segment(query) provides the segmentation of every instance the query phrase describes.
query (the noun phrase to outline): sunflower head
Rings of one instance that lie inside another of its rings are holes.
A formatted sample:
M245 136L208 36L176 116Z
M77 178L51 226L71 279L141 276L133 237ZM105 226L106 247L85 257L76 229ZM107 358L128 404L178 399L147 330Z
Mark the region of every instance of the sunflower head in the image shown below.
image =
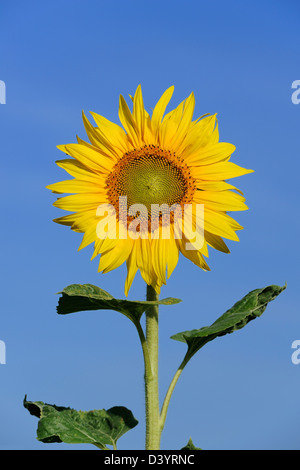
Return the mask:
M122 127L95 113L91 113L96 124L91 124L83 113L83 119L89 142L78 139L77 143L57 147L70 157L56 162L74 178L46 186L54 192L71 195L58 198L54 205L71 213L54 220L61 224L70 226L73 230L84 234L79 250L93 242L94 249L93 258L100 254L99 271L108 272L127 262L127 276L125 286L126 296L138 269L147 284L153 286L158 293L177 264L180 252L203 270L210 270L205 260L208 256L208 246L224 252L230 252L222 238L239 241L236 232L242 228L227 212L247 209L242 193L230 184L226 180L251 172L229 161L235 148L232 144L220 142L216 115L206 115L193 120L195 101L193 93L173 110L164 114L173 92L173 87L168 88L161 97L150 115L144 107L141 86L137 87L133 100L132 112L121 95L119 105L119 116Z

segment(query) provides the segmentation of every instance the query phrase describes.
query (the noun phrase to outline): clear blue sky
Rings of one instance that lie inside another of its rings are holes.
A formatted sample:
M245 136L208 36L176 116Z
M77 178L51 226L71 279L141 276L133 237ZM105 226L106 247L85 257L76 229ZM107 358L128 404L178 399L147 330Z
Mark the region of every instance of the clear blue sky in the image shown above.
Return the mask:
M6 105L0 105L1 199L1 288L0 339L6 343L7 363L0 365L0 449L62 449L71 447L63 444L48 446L37 441L35 435L37 420L22 407L23 397L85 410L122 405L131 409L141 424L119 441L119 449L142 449L144 445L144 403L142 355L135 329L125 317L109 311L79 313L64 317L56 314L57 292L71 283L94 283L122 299L126 267L106 275L97 275L97 261L90 262L91 248L76 252L82 236L52 222L62 212L52 206L55 198L44 186L65 178L64 172L53 163L62 156L55 145L74 142L76 135L86 138L80 112L94 111L118 122L118 94L129 96L141 82L146 106L152 107L167 86L174 85L173 106L194 91L196 98L195 116L218 112L221 140L234 143L237 148L233 161L256 172L239 178L238 185L246 194L249 211L236 214L236 218L245 228L240 234L240 243L229 243L231 254L227 255L211 250L209 261L211 272L205 273L183 258L162 293L162 297L175 296L184 300L180 305L161 308L160 339L160 382L162 395L185 352L185 346L168 338L179 331L207 326L250 290L270 284L288 285L287 290L269 306L264 315L241 331L213 341L195 356L182 375L173 396L162 440L162 449L179 449L192 437L195 444L205 449L300 449L299 422L300 366L291 363L292 342L300 338L299 287L299 140L300 106L291 103L292 81L300 79L300 59L299 38L300 6L298 1L269 0L205 2L201 0L106 1L86 0L12 1L0 5L0 79L6 83ZM144 299L144 284L138 275L129 294L131 299Z

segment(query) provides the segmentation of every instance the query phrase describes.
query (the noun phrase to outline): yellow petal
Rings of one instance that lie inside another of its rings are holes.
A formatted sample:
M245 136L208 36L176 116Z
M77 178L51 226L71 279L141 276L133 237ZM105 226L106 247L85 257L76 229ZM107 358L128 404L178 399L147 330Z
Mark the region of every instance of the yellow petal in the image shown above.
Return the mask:
M54 219L54 222L64 225L71 226L72 230L76 231L81 233L86 231L90 225L94 226L97 221L95 208L91 210L85 210L81 211L58 218Z
M216 163L226 159L232 155L236 148L235 146L229 143L218 143L213 145L209 145L200 149L196 152L185 158L186 163L194 167L198 167L204 165L208 165Z
M74 220L73 219L74 214L68 214L68 215L61 217L53 219L53 221L59 224L65 225L68 226L72 226Z
M93 146L100 150L103 155L116 161L118 160L119 154L112 144L107 140L103 134L99 129L94 127L88 120L83 111L82 113L83 121L88 136Z
M167 278L169 278L177 265L179 257L179 251L178 247L174 238L174 236L172 236L168 241L167 262Z
M99 179L99 182L95 183L88 181L81 180L77 179L67 180L56 183L45 187L55 193L90 193L88 192L95 193L103 193L105 190L105 180Z
M172 148L171 144L174 137L178 128L178 122L169 118L166 120L164 120L159 129L159 145L163 148Z
M197 169L193 168L193 175L197 178L207 180L226 180L253 172L253 170L249 170L241 167L231 162L221 162L219 163L213 164L205 166L198 167Z
M56 147L74 158L87 168L89 168L98 173L103 173L108 174L112 169L114 164L112 160L100 154L98 151L81 144L70 144L66 145L61 145Z
M86 167L78 161L73 159L63 159L65 160L60 160L56 161L56 164L67 171L70 175L80 179L93 182L96 185L99 180L99 173L96 173L92 170Z
M97 147L101 144L100 143L98 140L96 132L94 128L90 122L88 120L85 115L83 111L82 112L82 116L85 129L88 137L90 141L93 146L99 148Z
M153 111L151 121L151 126L154 134L157 138L159 127L160 125L167 106L171 98L174 91L174 86L171 86L165 91L157 103Z
M130 139L133 146L135 147L139 147L140 142L139 141L138 135L138 131L134 120L130 111L127 104L122 95L120 95L119 108L119 116L120 120Z
M144 135L144 129L145 125L144 118L144 107L142 93L141 89L141 85L140 84L137 88L136 92L133 99L133 118L135 122L137 131L140 139L142 140Z
M104 239L99 239L97 235L97 239L95 240L94 251L93 256L92 254L91 260L92 260L98 255L106 252L113 249L118 243L118 239L109 238L109 236L108 236Z
M217 120L215 115L209 116L203 118L194 125L190 127L183 143L180 149L183 157L185 160L191 155L197 152L202 148L208 145L212 139L212 143L216 143L216 134L214 134Z
M231 217L224 213L214 211L205 207L204 210L204 229L209 232L215 235L235 241L239 241L239 239L234 230L239 230L243 228L235 221Z
M171 237L167 239L160 238L152 240L151 248L152 252L152 263L157 280L156 283L160 286L166 284L166 280L170 277L178 262L179 252L177 244L174 238L174 234L172 229Z
M82 241L78 249L78 252L92 243L97 239L96 228L96 224L93 225L89 225L89 226L86 230L83 236Z
M197 183L197 188L198 190L207 191L217 191L234 190L238 192L239 194L244 195L242 194L244 193L234 186L224 181L206 181L198 180Z
M186 248L186 244L189 243L189 239L188 241L183 235L183 238L178 240L177 239L177 244L180 251L183 255L184 256L191 261L196 265L205 271L210 271L210 269L203 257L203 256L200 251L194 250L187 250Z
M194 113L195 101L194 93L192 93L185 101L182 115L178 125L177 131L171 144L172 148L176 151L181 145L184 139L188 129L191 126L193 114Z
M151 285L155 276L154 277L152 250L151 243L148 238L144 239L140 238L136 240L137 260L137 267L140 269L141 275L145 282L149 285Z
M112 144L123 153L126 153L128 150L128 143L125 131L118 125L110 121L104 117L97 114L91 111L91 115L92 115L99 129L110 143Z
M211 135L209 139L209 144L213 145L218 143L219 141L219 137L218 122L216 118L215 126Z
M249 209L244 202L245 198L238 194L231 191L212 192L210 191L196 191L194 197L194 201L199 204L204 204L204 206L218 211L241 211Z
M167 260L166 245L166 241L170 241L168 240L159 239L155 239L153 240L152 241L152 247L153 267L156 274L159 282L162 284L166 284L166 278Z
M126 263L127 265L127 275L125 283L125 293L126 297L127 297L134 278L138 270L137 263L136 248L137 248L136 244L133 244L133 247L131 252L128 258Z
M117 244L116 244L114 248L102 254L101 255L99 265L99 271L105 273L117 268L123 264L128 258L131 252L133 245L133 240L129 239L125 240L119 240Z
M52 204L56 207L69 211L79 211L84 209L86 210L95 208L95 214L97 207L101 204L109 203L104 195L91 193L85 193L81 194L76 194L60 198Z
M205 231L204 234L206 242L212 247L217 250L226 253L230 253L230 251L225 243L222 238L207 231Z
M98 219L96 215L96 211L94 209L90 209L88 210L83 210L73 214L73 219L72 230L76 230L77 231L82 232L88 229L89 226L95 226L95 225L98 221Z

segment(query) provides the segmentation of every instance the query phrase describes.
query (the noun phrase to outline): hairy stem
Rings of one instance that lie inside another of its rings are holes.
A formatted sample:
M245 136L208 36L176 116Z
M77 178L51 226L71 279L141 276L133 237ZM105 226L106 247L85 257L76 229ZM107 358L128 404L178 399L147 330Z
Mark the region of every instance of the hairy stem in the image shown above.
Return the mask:
M151 378L152 374L151 362L150 359L148 347L144 332L140 324L140 322L136 322L135 325L137 329L139 336L142 348L144 360L145 374L145 378L147 377Z
M160 425L159 400L158 377L158 341L159 337L158 330L158 305L154 305L146 311L146 337L147 347L149 354L149 358L151 366L151 373L145 366L145 393L146 415L146 450L160 450ZM158 301L158 295L151 286L147 285L147 301Z

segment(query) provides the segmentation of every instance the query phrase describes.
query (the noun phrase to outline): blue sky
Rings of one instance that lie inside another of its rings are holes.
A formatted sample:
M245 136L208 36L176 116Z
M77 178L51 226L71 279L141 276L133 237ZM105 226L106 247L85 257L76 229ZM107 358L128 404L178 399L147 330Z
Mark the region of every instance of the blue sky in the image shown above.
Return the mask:
M91 247L77 253L82 236L52 222L61 213L51 205L56 199L44 186L65 178L64 172L53 163L62 156L55 145L74 142L77 135L86 138L80 112L94 111L118 123L118 94L133 94L138 84L142 84L145 105L151 108L166 88L175 84L172 106L176 105L194 91L196 99L195 116L218 113L221 140L234 143L237 148L232 161L256 171L238 179L238 187L245 193L249 210L235 215L243 227L239 243L230 242L231 255L210 251L209 264L212 272L205 273L183 258L160 296L181 298L183 302L175 306L161 308L160 333L160 385L162 396L185 352L185 346L168 338L176 332L208 325L250 290L272 284L287 285L286 291L270 305L263 316L240 331L209 343L189 364L183 373L172 398L162 441L162 449L180 449L191 436L195 444L205 449L299 449L299 414L300 366L292 363L292 341L300 339L300 323L298 299L299 273L299 140L300 106L292 103L292 81L300 79L299 25L300 7L297 1L268 0L203 2L194 0L126 1L67 0L47 2L11 0L0 5L0 79L6 83L6 105L0 105L1 199L1 287L0 339L6 343L6 364L0 364L0 449L70 449L64 444L44 445L35 439L37 420L22 407L23 397L84 410L122 405L132 410L140 424L119 441L119 449L142 449L144 445L144 402L142 357L136 331L127 319L114 312L85 312L63 317L56 314L57 293L71 283L89 283L98 285L120 299L124 297L125 266L105 275L97 274L97 261L90 262ZM136 300L145 298L145 286L138 275L128 297Z

